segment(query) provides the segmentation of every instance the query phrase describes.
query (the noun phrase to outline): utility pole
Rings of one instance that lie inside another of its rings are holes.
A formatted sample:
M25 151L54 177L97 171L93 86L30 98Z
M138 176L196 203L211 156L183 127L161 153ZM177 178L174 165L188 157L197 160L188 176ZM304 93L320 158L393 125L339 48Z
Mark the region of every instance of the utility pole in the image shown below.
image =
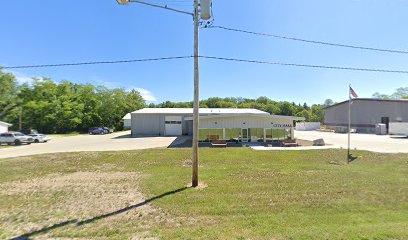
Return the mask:
M193 121L193 134L192 149L193 153L192 174L192 187L198 187L198 168L199 162L198 141L199 119L199 29L200 19L207 20L211 18L211 14L212 0L199 0L194 0L194 13L192 13L172 8L165 6L163 6L138 0L117 0L118 4L125 5L129 4L129 2L137 3L168 10L193 16L194 24L194 98Z
M349 97L348 112L348 143L347 161L347 164L349 164L350 160L350 139L351 123L351 100L352 102L351 95L351 84L349 84L349 90L348 88L349 93Z
M22 106L20 106L19 113L19 130L22 130L22 113L23 109L22 111Z
M198 47L199 41L199 19L198 0L194 0L194 98L193 121L193 141L192 145L193 149L192 178L192 187L198 187L198 164L199 160L198 145L198 140L199 118L199 51Z

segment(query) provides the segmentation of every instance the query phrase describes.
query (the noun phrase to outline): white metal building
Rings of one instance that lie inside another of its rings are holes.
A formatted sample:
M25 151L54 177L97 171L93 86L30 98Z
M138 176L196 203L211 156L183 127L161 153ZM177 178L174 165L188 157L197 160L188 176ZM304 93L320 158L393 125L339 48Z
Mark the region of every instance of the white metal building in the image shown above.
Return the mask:
M0 121L0 133L8 132L8 128L12 126L13 125L5 122Z
M124 123L124 130L127 130L131 129L131 113L129 113L125 115L122 119Z
M304 120L304 117L298 117L274 115L270 115L269 113L254 109L220 109L200 108L199 136L199 140L203 142L218 139L245 142L254 142L261 141L266 142L274 140L293 139L294 120ZM131 113L131 125L132 135L150 135L169 136L192 135L193 127L193 108L146 108Z

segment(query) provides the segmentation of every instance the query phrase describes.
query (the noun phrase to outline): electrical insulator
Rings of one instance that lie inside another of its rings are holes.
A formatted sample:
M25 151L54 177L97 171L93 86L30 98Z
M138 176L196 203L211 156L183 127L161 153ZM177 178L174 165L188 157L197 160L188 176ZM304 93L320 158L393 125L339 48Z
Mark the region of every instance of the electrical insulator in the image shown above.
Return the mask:
M202 0L200 1L201 13L201 19L206 20L210 19L211 17L211 13L212 1L210 0Z

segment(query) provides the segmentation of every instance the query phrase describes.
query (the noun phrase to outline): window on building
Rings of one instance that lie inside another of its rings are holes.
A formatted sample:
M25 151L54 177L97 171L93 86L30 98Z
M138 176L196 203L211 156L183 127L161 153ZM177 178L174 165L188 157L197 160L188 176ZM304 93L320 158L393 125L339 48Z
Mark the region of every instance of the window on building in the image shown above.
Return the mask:
M198 140L198 141L203 142L207 142L209 141L208 136L208 129L199 129Z
M275 141L278 140L282 140L291 139L291 129L289 128L285 128L287 129L266 129L266 141L269 142Z
M234 141L235 142L239 140L241 135L241 129L239 128L226 128L225 131L225 138L226 138L225 140L233 142L231 141Z
M253 138L255 138L259 141L263 141L263 128L251 128L250 130L249 128L250 138L251 136L251 140L252 142Z
M165 121L165 124L182 124L182 122L180 121Z

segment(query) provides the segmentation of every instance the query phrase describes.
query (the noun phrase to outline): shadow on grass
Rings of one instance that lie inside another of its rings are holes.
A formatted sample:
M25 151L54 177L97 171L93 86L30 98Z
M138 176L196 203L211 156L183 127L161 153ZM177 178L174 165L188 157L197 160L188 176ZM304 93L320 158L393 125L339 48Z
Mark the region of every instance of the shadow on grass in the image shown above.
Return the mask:
M48 227L43 228L39 230L34 231L9 239L12 240L29 240L32 236L48 232L55 229L69 225L74 224L77 226L80 226L91 223L98 220L106 218L126 212L136 208L141 207L151 202L167 196L175 194L186 190L192 187L185 187L176 190L170 191L154 197L148 199L142 202L123 208L116 211L101 215L90 218L85 220L79 221L76 219L71 220L58 223Z

